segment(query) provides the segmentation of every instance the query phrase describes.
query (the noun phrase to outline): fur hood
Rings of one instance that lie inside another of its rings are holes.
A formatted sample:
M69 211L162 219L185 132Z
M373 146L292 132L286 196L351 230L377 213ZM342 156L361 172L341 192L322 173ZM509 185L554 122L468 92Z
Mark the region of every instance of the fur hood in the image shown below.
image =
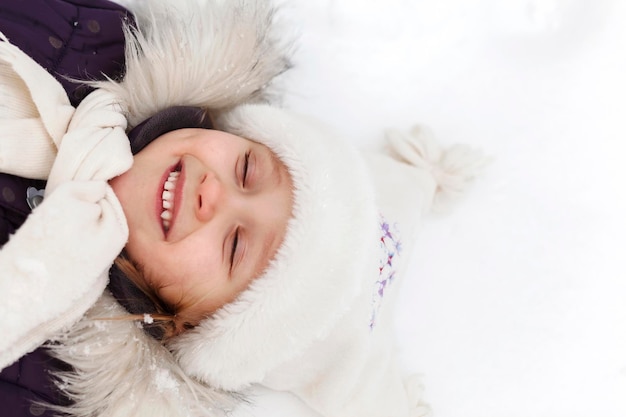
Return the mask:
M266 102L276 98L269 87L271 81L290 67L289 57L290 42L279 38L274 7L269 0L209 0L187 1L161 0L157 1L137 1L129 3L129 7L136 17L137 27L126 27L126 74L121 82L97 82L94 86L111 91L127 105L129 129L163 109L179 105L200 107L215 111L227 109L246 102Z
M263 144L270 148L286 166L293 181L294 203L284 240L270 264L234 301L224 306L196 327L175 338L170 347L187 373L214 386L230 390L240 390L254 383L263 383L268 375L285 363L297 357L317 341L325 339L365 290L378 277L379 243L377 234L379 219L372 183L363 158L359 151L322 124L307 117L267 105L244 105L223 114L215 120L218 128Z
M123 417L226 416L239 398L235 395L208 387L187 376L176 363L168 350L161 344L146 334L141 323L124 319L128 314L109 293L105 292L81 320L48 346L52 353L73 367L74 371L54 374L57 384L74 402L73 406L65 408L59 407L57 411L73 416Z
M122 81L95 82L94 86L113 93L127 109L129 129L161 110L175 105L198 106L218 113L241 104L251 102L266 102L273 98L269 88L270 82L289 67L289 44L278 41L275 26L275 9L264 0L138 1L127 4L134 14L138 25L126 27L126 73ZM75 367L73 372L56 375L60 387L75 403L72 407L60 410L71 416L215 416L226 415L235 402L235 395L205 386L186 376L168 350L146 334L138 323L123 319L127 312L106 292L98 302L80 321L50 345L55 356Z

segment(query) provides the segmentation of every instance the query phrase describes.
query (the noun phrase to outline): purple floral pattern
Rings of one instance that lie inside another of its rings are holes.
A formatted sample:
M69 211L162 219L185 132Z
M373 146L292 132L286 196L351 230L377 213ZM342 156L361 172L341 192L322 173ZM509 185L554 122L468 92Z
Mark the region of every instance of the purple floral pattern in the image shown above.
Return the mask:
M402 245L399 236L399 232L396 224L390 224L381 214L380 221L380 237L379 242L381 250L381 255L379 259L378 274L378 278L375 283L372 298L372 311L369 326L371 331L375 326L377 321L377 317L385 292L395 280L396 272L394 264L402 249Z

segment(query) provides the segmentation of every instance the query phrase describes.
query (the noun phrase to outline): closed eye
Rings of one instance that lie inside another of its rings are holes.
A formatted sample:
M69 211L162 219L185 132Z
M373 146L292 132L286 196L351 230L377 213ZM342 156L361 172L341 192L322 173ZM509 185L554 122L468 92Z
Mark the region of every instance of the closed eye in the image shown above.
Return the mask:
M245 189L248 173L250 155L250 151L247 151L245 155L243 170L242 179L242 185Z
M232 245L231 249L230 260L230 266L229 270L232 271L233 266L234 262L234 258L236 253L237 248L239 239L239 228L237 228L235 232L235 236L234 236Z

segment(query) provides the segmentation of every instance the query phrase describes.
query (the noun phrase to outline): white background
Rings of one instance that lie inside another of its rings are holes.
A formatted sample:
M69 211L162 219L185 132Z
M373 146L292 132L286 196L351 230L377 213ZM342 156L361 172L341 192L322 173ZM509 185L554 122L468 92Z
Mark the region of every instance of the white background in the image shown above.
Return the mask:
M312 114L334 126L357 144L366 146L381 141L385 127L407 129L415 123L428 125L442 143L463 142L480 147L494 159L466 198L448 215L428 218L416 245L409 276L405 278L398 318L399 348L407 371L420 372L434 417L626 417L626 53L626 2L613 0L284 0L283 21L300 33L294 68L284 79L287 107ZM255 406L237 411L237 416L314 416L289 396L261 392L253 398Z

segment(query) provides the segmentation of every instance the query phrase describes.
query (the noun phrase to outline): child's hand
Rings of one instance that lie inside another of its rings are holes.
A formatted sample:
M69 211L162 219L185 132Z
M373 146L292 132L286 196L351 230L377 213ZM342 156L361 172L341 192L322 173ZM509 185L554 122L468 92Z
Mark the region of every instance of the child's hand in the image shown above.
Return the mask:
M395 130L390 130L385 134L392 156L398 160L413 166L422 171L435 183L435 193L433 197L431 208L436 211L448 208L448 206L462 195L472 181L490 160L480 150L458 144L445 148L440 145L429 130L416 125L408 134Z
M125 133L126 119L123 114L124 110L112 94L101 90L96 90L87 97L83 101L77 108L67 130L59 146L59 150L48 179L46 190L47 194L51 193L60 184L67 181L107 181L129 169L132 164L132 156L128 139Z
M8 365L55 334L64 326L72 324L92 305L103 290L108 280L108 269L126 242L128 231L121 207L110 186L104 181L67 181L59 186L35 209L15 235L5 244L0 252L0 331L5 336L0 342L0 368Z

